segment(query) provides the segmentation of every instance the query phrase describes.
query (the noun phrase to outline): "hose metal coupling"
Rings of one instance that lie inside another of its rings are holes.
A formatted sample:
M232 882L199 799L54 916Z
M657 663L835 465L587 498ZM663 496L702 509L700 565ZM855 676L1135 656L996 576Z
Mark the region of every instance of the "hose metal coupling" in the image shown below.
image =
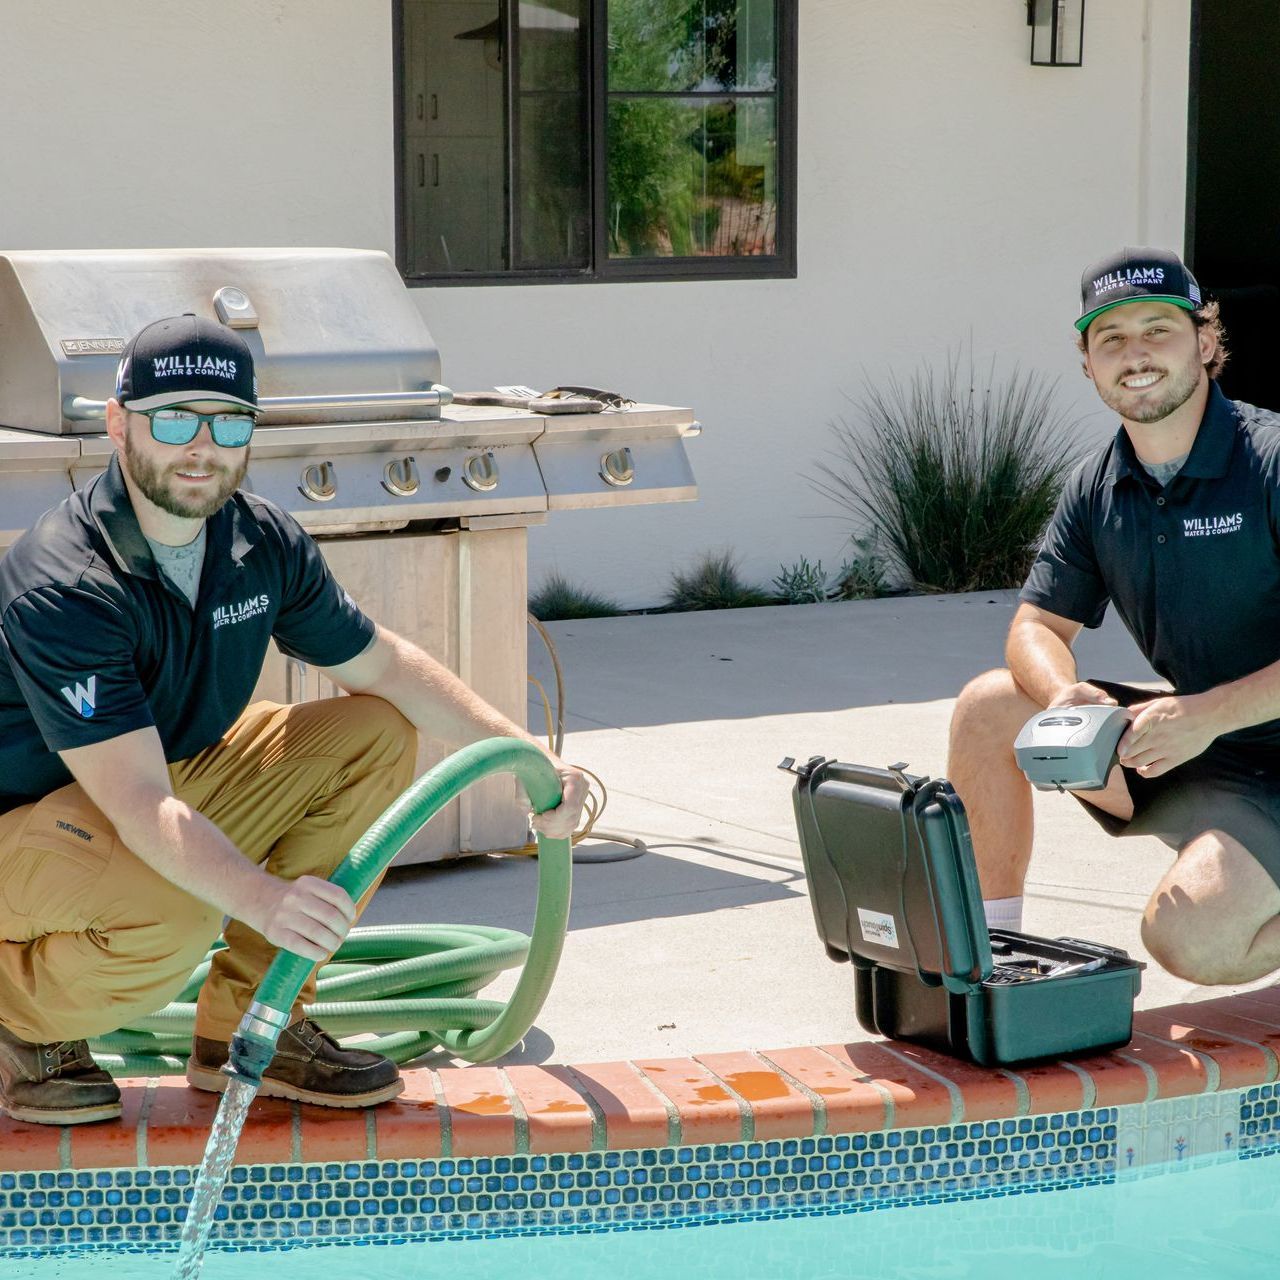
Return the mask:
M279 1037L288 1024L290 1013L259 1002L254 1002L245 1014L230 1043L228 1060L223 1069L224 1073L256 1087L261 1084L262 1076L274 1057Z

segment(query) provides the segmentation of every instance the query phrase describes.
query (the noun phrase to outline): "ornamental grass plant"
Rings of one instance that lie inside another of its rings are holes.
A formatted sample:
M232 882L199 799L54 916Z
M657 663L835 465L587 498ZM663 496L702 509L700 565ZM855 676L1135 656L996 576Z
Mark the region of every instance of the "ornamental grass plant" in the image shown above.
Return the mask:
M729 551L704 554L689 570L672 572L663 608L669 611L684 611L762 606L778 603L775 596L743 580L736 560Z
M560 574L552 572L529 598L528 609L539 622L613 616L623 611L617 603L599 594L573 584Z
M915 588L931 592L962 592L1021 586L1065 480L1079 456L1080 419L1055 404L1057 381L1018 369L997 381L994 362L980 378L971 355L952 355L944 366L923 365L908 381L865 382L854 423L842 419L832 426L836 441L830 462L819 462L813 486L852 516L857 534L872 533L893 569Z

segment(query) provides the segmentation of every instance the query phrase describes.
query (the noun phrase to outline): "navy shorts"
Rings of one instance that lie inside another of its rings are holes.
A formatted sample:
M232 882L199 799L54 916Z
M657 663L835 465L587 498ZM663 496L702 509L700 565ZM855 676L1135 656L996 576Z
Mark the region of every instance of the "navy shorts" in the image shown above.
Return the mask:
M1094 820L1112 835L1152 835L1177 851L1194 838L1213 828L1234 837L1280 885L1280 748L1247 747L1217 740L1201 755L1158 777L1148 778L1127 767L1121 767L1134 805L1134 816L1128 822L1099 810L1080 795L1076 797ZM1106 691L1124 707L1166 695L1168 690L1150 690L1103 680L1088 680L1090 684Z

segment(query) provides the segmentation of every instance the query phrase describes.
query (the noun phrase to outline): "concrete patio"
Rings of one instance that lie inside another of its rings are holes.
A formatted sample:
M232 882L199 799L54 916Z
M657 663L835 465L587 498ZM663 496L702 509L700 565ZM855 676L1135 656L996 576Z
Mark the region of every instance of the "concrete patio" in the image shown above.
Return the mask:
M610 797L599 828L641 838L650 852L627 862L576 866L570 929L555 987L525 1045L503 1063L580 1062L851 1041L865 1038L852 1013L852 971L829 962L815 934L791 810L790 776L775 769L781 757L824 754L874 766L905 759L917 773L945 774L946 731L955 694L969 677L1001 662L1003 638L1017 601L1015 591L550 623L567 685L565 758L600 775ZM1153 838L1109 839L1069 797L1041 793L1024 928L1033 933L1083 937L1118 945L1146 960L1138 934L1142 907L1172 855ZM537 867L530 859L483 857L393 871L365 914L366 923L458 921L530 929ZM1155 677L1112 616L1098 632L1083 634L1078 646L1081 673L1140 683ZM1198 989L1151 965L1137 1006L1149 1008L1246 989ZM531 631L530 670L554 696L551 663ZM502 996L515 982L506 974L485 993ZM532 695L529 724L541 725L544 712Z

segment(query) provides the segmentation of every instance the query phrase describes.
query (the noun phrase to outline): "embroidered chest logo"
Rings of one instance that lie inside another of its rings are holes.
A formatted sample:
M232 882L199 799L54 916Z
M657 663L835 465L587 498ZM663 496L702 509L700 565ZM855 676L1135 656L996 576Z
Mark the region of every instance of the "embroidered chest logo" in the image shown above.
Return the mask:
M76 682L73 689L70 685L62 687L60 691L75 711L85 719L92 718L96 709L96 674L88 677L87 686Z
M1243 514L1238 512L1233 514L1203 518L1183 518L1183 536L1188 538L1237 533L1243 526Z
M269 608L270 600L269 594L263 593L242 601L216 607L212 613L212 625L215 630L225 625L234 625L254 617L264 615Z

